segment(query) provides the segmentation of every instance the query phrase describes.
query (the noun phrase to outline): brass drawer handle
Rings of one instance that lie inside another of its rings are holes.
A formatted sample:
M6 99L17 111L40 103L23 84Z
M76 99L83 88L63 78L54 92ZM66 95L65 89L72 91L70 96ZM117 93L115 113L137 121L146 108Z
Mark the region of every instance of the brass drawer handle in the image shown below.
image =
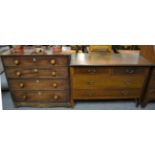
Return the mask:
M131 81L127 80L125 80L124 83L126 85L130 85L131 83Z
M19 78L22 74L21 72L17 71L16 74Z
M17 65L21 64L20 63L19 60L14 60L14 64Z
M126 69L126 72L130 74L136 73L135 72L135 70L133 69Z
M89 92L88 95L90 97L92 97L94 94L91 92Z
M19 84L20 88L24 88L24 84L22 83Z
M96 73L96 69L95 68L93 69L88 69L88 73Z
M95 83L95 81L90 81L86 83L89 85L94 85Z
M121 90L121 94L125 96L128 95L128 91L124 91L126 90L122 91Z
M53 87L56 88L57 88L57 83L53 83Z
M53 71L52 74L52 76L56 76L56 72Z
M53 65L56 64L56 60L54 59L53 59L49 62Z
M55 94L53 98L55 99L53 100L58 100L59 97L56 95Z

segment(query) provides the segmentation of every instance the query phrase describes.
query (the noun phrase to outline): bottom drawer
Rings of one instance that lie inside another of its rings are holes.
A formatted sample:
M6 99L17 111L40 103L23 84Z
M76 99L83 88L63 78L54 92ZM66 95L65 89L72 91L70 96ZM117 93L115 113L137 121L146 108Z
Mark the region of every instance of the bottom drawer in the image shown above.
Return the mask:
M13 93L12 91L13 98L15 102L52 102L56 103L69 102L69 98L68 94L70 94L66 91L14 91Z
M76 99L89 99L87 100L92 99L128 99L139 98L141 93L141 90L139 89L132 89L124 90L126 89L113 90L115 89L111 90L101 90L95 89L97 90L74 90L73 93L73 98Z

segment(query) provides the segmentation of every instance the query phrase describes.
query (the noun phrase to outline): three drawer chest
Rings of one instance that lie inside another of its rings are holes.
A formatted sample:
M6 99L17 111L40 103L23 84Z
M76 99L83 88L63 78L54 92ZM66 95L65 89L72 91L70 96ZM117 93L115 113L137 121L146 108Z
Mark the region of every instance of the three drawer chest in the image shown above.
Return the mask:
M111 54L95 53L93 54L85 54L73 55L71 63L71 75L73 100L91 100L102 99L100 100L107 99L133 99L137 101L137 105L139 105L144 92L144 88L146 84L149 74L150 67L150 63L142 57L129 55Z

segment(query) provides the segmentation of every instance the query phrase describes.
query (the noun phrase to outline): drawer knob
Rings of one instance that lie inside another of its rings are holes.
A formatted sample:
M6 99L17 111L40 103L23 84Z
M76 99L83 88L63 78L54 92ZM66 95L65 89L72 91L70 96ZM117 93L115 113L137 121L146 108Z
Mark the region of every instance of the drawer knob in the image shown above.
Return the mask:
M54 95L54 100L58 100L56 99L60 98L56 95Z
M17 71L19 72L16 72L16 74L18 77L22 75L21 72Z
M34 63L35 61L36 63L37 59L35 57L32 59Z
M42 96L42 92L38 92L39 97L41 94Z
M53 65L56 64L56 60L53 59L49 62Z
M37 73L38 71L38 69L34 69L34 72Z
M23 88L25 86L23 85L25 84L21 83L19 84L20 88Z
M26 100L27 98L27 96L25 94L23 97L23 100Z
M52 76L56 76L56 72L52 72Z
M56 88L57 86L57 84L55 83L53 83L53 87Z
M14 64L17 65L21 64L20 63L19 60L14 60Z

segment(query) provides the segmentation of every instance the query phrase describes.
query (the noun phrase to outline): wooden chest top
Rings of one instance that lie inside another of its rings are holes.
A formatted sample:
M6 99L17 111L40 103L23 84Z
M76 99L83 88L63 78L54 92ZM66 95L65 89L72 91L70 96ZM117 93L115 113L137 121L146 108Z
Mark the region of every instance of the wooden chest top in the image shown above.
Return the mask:
M101 52L96 52L94 53L89 54L85 53L81 53L72 55L71 59L71 63L70 66L147 66L154 65L142 56L131 55L119 54L105 54Z

